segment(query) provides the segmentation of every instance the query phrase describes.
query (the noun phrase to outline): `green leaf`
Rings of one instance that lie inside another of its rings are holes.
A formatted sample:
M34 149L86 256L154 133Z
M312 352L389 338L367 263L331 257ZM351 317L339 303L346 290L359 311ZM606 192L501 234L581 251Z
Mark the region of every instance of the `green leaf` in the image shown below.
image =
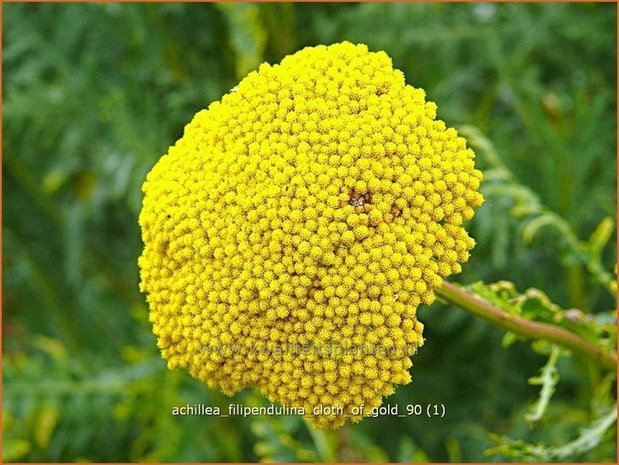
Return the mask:
M569 234L569 226L559 217L553 213L545 213L536 217L527 224L524 229L522 234L525 244L530 244L539 230L546 226L553 226L563 234Z
M553 345L550 356L546 364L541 370L540 376L536 377L532 377L528 380L529 384L542 386L540 392L538 400L532 407L529 412L525 415L525 419L530 422L537 422L543 417L550 400L555 391L555 387L559 380L559 374L556 365L559 358L560 350L558 346Z
M6 463L7 462L15 462L24 457L29 453L31 449L31 445L27 440L19 439L4 439L2 447L2 461Z
M589 239L589 249L594 257L599 257L601 252L606 245L610 239L613 233L614 229L614 220L610 217L606 217L600 222L592 234Z
M250 3L217 3L217 7L223 12L228 24L231 44L236 56L236 70L237 78L241 79L246 76L249 72L256 69L263 60L267 37L267 33L262 22L259 5Z
M537 461L541 462L558 461L569 461L593 450L602 442L605 435L614 425L616 428L617 412L617 405L614 404L600 417L591 423L589 427L582 429L575 439L561 446L549 447L543 444L531 444L519 439L515 440L507 437L494 434L490 438L499 444L486 450L486 455L499 454L505 455L519 461Z
M39 413L36 423L35 436L34 436L37 446L42 449L46 449L49 445L52 435L60 417L58 409L52 405L43 407Z
M611 346L616 339L615 313L591 315L577 309L564 309L552 302L548 296L539 289L531 288L522 293L518 292L514 284L508 281L500 281L495 283L476 282L467 287L475 294L509 313L523 317L529 320L558 326L577 334L595 344ZM510 343L509 335L505 337L504 344Z

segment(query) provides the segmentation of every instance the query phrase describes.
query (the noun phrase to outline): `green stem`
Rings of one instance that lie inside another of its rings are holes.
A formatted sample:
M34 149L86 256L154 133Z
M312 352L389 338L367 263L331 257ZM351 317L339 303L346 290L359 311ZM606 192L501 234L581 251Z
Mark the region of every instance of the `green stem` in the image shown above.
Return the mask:
M318 453L319 457L322 462L328 462L332 463L336 462L336 455L334 450L329 442L329 439L326 432L321 430L317 430L308 425L307 424L308 429Z
M564 329L549 324L534 322L506 312L500 308L480 298L449 282L444 282L442 286L435 291L436 295L449 302L476 316L483 318L495 325L530 339L539 339L549 341L571 350L595 362L609 370L616 371L617 365L617 357L615 353L608 352L603 349L592 344L573 333Z

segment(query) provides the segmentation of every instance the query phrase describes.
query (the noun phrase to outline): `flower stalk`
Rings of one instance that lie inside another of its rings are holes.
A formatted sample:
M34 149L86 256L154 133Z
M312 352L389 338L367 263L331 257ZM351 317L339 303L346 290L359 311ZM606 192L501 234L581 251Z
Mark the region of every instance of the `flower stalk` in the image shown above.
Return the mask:
M445 281L442 286L435 290L436 295L449 303L453 304L474 315L482 318L497 326L527 338L538 340L545 340L557 344L574 352L592 361L608 370L617 371L617 358L616 353L607 351L589 342L577 335L564 329L548 324L531 321L509 313L458 286Z

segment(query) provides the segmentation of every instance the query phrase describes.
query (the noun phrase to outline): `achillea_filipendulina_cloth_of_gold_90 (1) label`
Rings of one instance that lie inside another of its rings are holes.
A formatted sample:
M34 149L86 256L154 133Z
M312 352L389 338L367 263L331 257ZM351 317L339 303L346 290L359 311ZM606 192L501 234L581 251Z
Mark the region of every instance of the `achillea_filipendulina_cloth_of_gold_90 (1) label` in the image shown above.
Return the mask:
M365 45L342 43L309 47L286 57L277 65L262 64L220 100L195 115L182 136L152 168L143 185L144 199L139 221L145 246L139 261L142 291L147 295L152 326L162 355L170 368L184 367L196 378L230 395L248 387L258 388L270 401L300 409L314 428L338 428L348 420L357 421L394 392L395 385L410 383L411 356L422 343L422 325L415 316L420 303L431 304L444 278L459 272L475 243L462 226L484 199L478 191L482 175L474 166L474 154L457 132L436 118L436 104L425 101L424 91L405 84L404 75L384 52L371 53ZM342 407L333 414L311 415L315 407Z

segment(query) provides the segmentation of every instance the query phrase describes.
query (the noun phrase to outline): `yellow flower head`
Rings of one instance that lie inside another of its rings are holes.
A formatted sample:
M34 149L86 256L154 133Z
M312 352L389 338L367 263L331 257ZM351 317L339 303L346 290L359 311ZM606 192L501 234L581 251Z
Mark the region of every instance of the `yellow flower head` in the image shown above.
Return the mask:
M139 220L145 248L139 260L142 291L147 294L153 331L170 368L185 367L193 376L230 395L246 387L256 387L272 401L303 410L309 423L318 428L339 428L346 420L359 421L394 391L394 385L410 383L410 357L423 342L422 325L415 317L417 305L434 301L434 290L446 276L459 272L475 243L461 225L484 200L477 191L482 173L474 168L474 154L454 130L436 118L436 104L425 101L424 91L405 84L404 78L384 52L371 53L366 46L347 43L306 48L273 66L264 63L227 95L196 115L180 138L156 164L143 184L144 200Z

